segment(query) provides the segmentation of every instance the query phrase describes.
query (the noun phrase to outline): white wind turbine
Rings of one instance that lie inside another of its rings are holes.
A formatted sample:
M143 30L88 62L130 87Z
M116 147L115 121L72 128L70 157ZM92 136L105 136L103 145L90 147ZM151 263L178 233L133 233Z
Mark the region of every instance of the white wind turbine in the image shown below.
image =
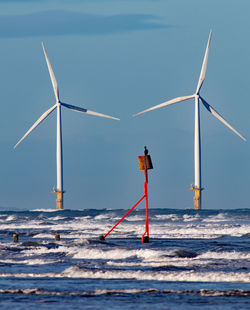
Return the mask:
M87 109L71 105L61 102L59 98L59 94L58 85L50 62L45 48L43 42L42 45L47 64L52 84L56 100L56 104L46 111L31 127L26 133L17 143L14 147L15 148L43 121L53 110L57 109L57 188L52 191L57 194L56 209L63 209L63 195L64 191L63 186L63 167L62 144L62 133L61 110L62 106L81 113L93 115L101 117L108 118L116 120L120 119L114 117L95 112Z
M207 110L215 117L235 133L242 139L245 141L247 140L235 130L221 115L216 112L214 108L205 101L200 95L200 91L204 81L205 77L206 70L209 50L210 46L212 31L210 31L209 37L202 66L200 75L195 93L192 95L175 98L163 103L142 111L133 115L135 116L143 113L170 105L179 102L187 100L193 98L195 99L195 119L194 142L194 174L195 178L194 185L190 189L195 192L194 201L194 209L201 209L201 193L202 189L201 180L201 161L200 128L200 109L199 105L200 101L201 101Z

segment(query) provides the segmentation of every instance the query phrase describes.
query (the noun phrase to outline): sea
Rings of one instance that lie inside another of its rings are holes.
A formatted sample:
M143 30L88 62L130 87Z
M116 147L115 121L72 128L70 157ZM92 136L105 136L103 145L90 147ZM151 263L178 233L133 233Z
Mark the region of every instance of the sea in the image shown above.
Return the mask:
M149 217L150 243L142 243L141 238L145 230L145 209L139 208L130 213L104 240L100 240L127 211L119 209L110 210L106 209L61 210L0 211L0 310L41 309L127 309L145 310L190 309L250 309L250 209L220 210L203 210L149 209ZM13 242L13 234L18 234L19 242ZM55 234L60 235L60 241L55 240Z

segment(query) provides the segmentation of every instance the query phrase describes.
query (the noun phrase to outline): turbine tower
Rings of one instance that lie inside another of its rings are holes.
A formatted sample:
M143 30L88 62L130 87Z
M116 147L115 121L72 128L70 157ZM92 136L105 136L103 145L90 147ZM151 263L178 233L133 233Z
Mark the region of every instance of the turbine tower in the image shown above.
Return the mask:
M101 117L108 118L116 120L120 120L114 117L92 111L85 108L80 107L67 104L60 101L59 96L59 91L57 82L50 62L44 45L42 42L42 45L49 72L56 100L56 104L46 111L32 126L26 133L17 143L14 147L15 148L40 124L46 117L56 109L57 109L57 187L52 192L57 194L56 209L63 209L63 196L64 192L63 183L63 165L62 144L62 130L61 111L61 107L65 107L74 111Z
M134 116L150 111L170 105L176 103L190 99L195 99L195 117L194 140L194 185L190 189L194 191L194 208L197 210L201 209L201 191L203 190L202 186L201 171L201 148L200 125L200 102L202 102L206 109L215 117L235 133L242 139L245 141L247 140L235 130L220 114L216 112L214 108L206 102L204 98L201 97L200 92L202 86L205 79L205 76L209 51L212 32L211 30L210 32L201 70L200 75L195 93L192 95L175 98L161 104L157 105L133 115Z

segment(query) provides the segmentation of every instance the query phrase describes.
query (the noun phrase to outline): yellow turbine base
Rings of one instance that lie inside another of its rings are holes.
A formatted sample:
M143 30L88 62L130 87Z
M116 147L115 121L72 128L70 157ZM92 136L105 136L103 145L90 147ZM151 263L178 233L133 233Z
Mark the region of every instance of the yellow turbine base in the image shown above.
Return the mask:
M63 208L63 199L62 194L64 193L60 192L57 192L56 207L57 210L62 210Z
M203 190L195 187L193 187L189 189L192 190L195 192L194 199L194 209L196 210L200 210L201 208L201 191Z
M200 189L196 189L195 191L194 200L194 209L196 210L200 210L201 208L201 191Z
M56 209L58 210L62 210L63 208L63 192L60 192L56 190L52 190L54 191L51 193L55 193L57 194L56 205Z

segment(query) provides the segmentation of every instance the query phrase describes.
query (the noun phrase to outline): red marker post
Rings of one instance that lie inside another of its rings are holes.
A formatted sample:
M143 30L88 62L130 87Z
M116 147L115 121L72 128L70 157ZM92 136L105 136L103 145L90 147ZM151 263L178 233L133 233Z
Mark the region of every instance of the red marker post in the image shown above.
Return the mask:
M148 183L148 172L146 172L150 169L153 169L153 167L150 155L148 155L148 151L146 147L145 146L144 154L146 155L142 156L138 156L139 164L139 170L144 172L145 179L144 184L144 194L130 210L103 236L100 236L99 239L104 241L106 237L122 222L133 209L145 198L146 202L146 214L145 227L145 231L143 235L142 236L142 243L148 243L149 241L149 223L148 202L148 191L147 187Z

